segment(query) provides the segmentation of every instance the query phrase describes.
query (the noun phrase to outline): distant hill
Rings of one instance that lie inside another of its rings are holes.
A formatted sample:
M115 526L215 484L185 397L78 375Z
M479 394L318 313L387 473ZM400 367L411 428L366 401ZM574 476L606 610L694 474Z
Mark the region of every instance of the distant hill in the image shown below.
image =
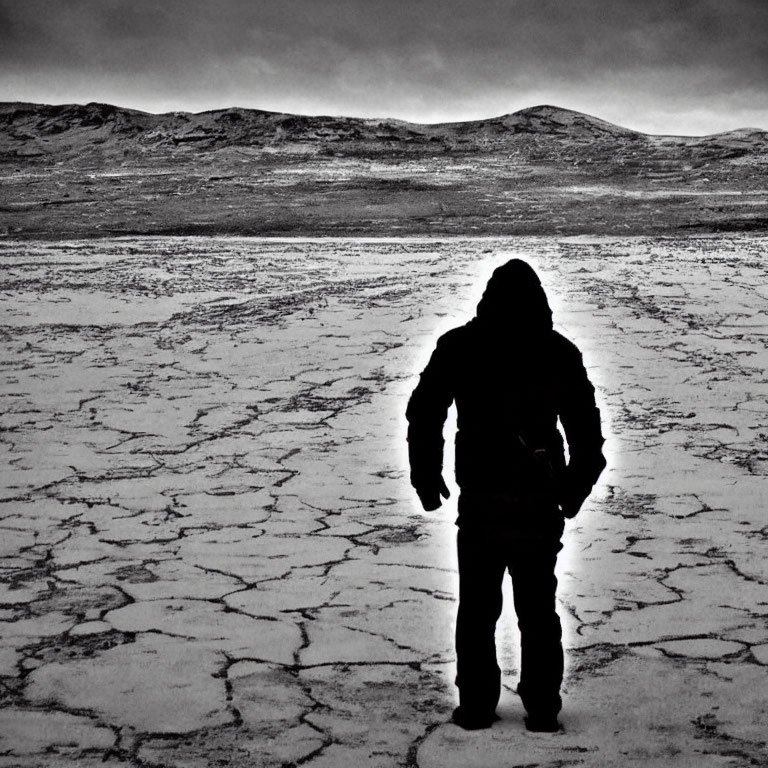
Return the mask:
M236 108L198 113L153 114L102 104L52 106L23 103L0 103L0 232L15 236L88 236L96 234L189 232L335 234L409 232L438 234L481 231L496 234L543 232L655 232L673 229L762 229L768 220L765 204L768 132L749 128L703 137L648 136L578 112L545 105L486 120L425 125L393 120L303 116Z
M552 139L563 145L636 144L649 139L660 145L720 148L742 153L765 145L768 133L757 129L744 129L702 138L651 137L575 111L543 105L493 119L443 124L417 124L400 121L333 117L313 117L235 108L203 112L154 114L99 103L53 106L22 103L0 103L0 160L7 163L15 158L43 158L81 160L85 157L103 158L119 150L133 156L189 148L197 152L225 147L276 148L288 151L292 146L368 148L372 151L397 149L422 151L426 148L453 151L514 149L532 137Z

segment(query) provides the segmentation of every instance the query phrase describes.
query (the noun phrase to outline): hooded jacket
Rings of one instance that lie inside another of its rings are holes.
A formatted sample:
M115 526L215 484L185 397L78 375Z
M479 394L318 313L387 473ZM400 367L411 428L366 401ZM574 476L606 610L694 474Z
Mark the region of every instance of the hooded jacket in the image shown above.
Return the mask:
M543 495L552 499L569 518L576 514L606 464L601 449L604 442L593 389L576 346L552 328L552 313L537 275L527 263L515 258L494 271L471 321L442 335L406 407L412 485L419 491L436 487L442 482L443 428L449 406L455 402L457 410L455 477L463 493L499 493L517 496ZM569 460L567 466L558 420L568 443Z

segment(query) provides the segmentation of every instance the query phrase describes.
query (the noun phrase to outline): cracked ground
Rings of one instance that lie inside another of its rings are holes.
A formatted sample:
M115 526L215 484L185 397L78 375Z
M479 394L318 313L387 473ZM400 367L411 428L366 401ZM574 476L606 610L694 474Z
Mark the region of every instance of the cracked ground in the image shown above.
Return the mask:
M308 766L315 768L354 766L718 766L768 766L768 574L765 476L768 471L768 277L764 237L762 237L295 240L144 238L54 243L0 242L3 269L0 554L0 766ZM452 638L457 581L454 547L455 490L452 499L435 513L421 513L408 481L403 409L437 334L468 319L493 268L512 256L526 257L539 272L553 304L556 327L581 346L604 417L609 467L582 513L567 524L559 570L567 665L561 733L528 734L516 694L517 640L512 613L505 613L497 634L505 685L496 726L470 734L447 722L454 704Z

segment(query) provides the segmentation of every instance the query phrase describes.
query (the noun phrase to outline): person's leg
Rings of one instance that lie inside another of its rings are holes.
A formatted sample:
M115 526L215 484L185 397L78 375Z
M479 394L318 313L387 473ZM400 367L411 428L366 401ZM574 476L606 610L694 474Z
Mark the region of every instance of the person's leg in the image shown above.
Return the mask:
M521 635L521 672L518 690L529 717L556 725L556 717L562 706L560 694L564 665L561 624L556 610L555 597L557 582L554 571L558 552L562 546L558 539L533 538L515 545L510 557L509 568L513 583L514 603Z
M484 530L460 528L457 536L459 575L459 603L456 628L457 685L459 689L460 709L466 717L474 717L491 722L500 694L500 670L496 658L495 629L502 607L502 582L506 566L505 560L496 540Z

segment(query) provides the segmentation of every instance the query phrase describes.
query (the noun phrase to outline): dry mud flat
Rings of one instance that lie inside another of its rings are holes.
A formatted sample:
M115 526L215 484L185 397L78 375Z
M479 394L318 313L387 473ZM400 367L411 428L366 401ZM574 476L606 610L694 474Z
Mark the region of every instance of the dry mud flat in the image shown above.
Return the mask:
M3 374L0 626L0 766L436 766L740 766L768 764L768 603L766 537L768 279L764 237L720 237L677 239L550 238L346 241L150 238L55 243L2 242ZM507 673L498 722L489 732L465 733L447 722L453 703L452 627L455 610L454 499L436 514L421 514L407 484L403 409L437 332L468 318L491 269L513 254L529 257L551 295L557 326L582 347L604 411L610 465L593 500L566 528L560 594L568 658L562 733L528 735L516 695L516 637L510 614L499 629L500 656Z

